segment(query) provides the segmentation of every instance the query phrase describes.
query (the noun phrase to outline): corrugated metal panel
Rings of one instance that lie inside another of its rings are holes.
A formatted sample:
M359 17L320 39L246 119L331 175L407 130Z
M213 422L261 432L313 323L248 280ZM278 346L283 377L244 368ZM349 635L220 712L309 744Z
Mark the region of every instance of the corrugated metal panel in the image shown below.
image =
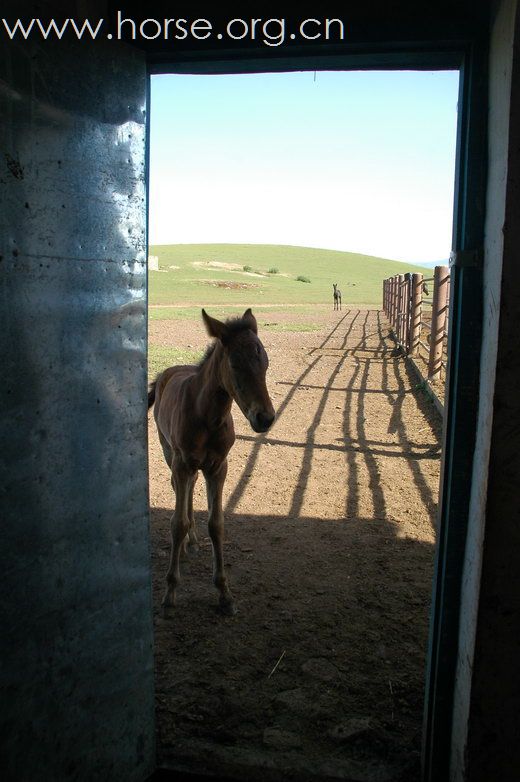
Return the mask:
M145 148L146 68L141 53L105 43L47 44L41 41L3 45L0 97L1 322L0 337L2 360L0 439L2 530L2 654L5 692L2 698L2 778L22 780L143 780L153 769L153 672L148 527L146 432L146 259Z

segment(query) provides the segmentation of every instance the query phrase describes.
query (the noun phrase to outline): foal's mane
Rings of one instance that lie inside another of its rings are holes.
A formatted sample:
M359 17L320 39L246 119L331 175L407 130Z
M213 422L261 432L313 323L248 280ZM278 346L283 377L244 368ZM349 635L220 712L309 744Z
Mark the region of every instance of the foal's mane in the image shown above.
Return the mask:
M225 325L228 327L231 337L240 332L250 329L250 324L244 320L242 316L229 318L225 321ZM204 365L213 353L217 344L217 340L215 340L209 344L203 356L197 365L199 369Z

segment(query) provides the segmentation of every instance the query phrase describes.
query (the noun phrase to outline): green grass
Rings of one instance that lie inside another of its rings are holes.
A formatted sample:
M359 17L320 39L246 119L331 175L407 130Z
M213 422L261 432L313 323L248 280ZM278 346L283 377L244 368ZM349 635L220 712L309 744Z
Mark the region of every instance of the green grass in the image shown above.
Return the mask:
M199 351L166 347L165 346L149 345L148 354L148 374L150 379L154 379L158 373L170 366L186 364L195 364L201 359L204 351Z
M150 320L181 320L201 318L201 307L155 307L149 309L148 315ZM218 312L214 315L218 317Z
M291 304L310 305L332 303L332 284L337 283L342 292L343 306L362 304L381 306L383 278L409 271L424 273L424 267L358 254L302 247L271 245L208 244L207 245L156 245L150 247L150 254L158 256L161 272L149 271L149 304L185 304L186 309L208 307L213 311L216 305L222 307L238 303L258 309L264 304ZM238 269L230 270L206 265L210 262L238 264ZM224 288L211 284L218 282L246 284L246 288ZM256 277L243 273L244 267L250 267L264 276ZM297 281L298 276L308 277L313 283L304 285ZM276 274L268 272L274 268L280 271ZM201 262L203 266L194 266L193 262ZM169 269L172 264L181 268Z

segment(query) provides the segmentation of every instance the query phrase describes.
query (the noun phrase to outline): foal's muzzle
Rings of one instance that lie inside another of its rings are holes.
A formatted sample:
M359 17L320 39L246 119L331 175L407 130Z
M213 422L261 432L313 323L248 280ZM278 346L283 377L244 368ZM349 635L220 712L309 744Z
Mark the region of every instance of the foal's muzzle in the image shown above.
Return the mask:
M257 412L250 415L249 417L249 421L254 431L258 433L265 432L269 429L274 421L275 416L274 413Z

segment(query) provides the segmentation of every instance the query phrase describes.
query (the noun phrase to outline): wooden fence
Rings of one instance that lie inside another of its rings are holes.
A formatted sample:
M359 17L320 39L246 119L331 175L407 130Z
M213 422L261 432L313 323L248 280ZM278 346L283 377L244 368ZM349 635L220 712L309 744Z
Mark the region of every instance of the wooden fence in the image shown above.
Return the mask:
M411 357L417 370L430 383L435 385L437 397L442 407L443 392L441 387L445 378L447 359L447 341L449 317L450 285L450 272L447 266L436 266L432 277L425 277L421 274L411 273L396 275L383 281L383 309L391 325L397 344L405 354Z

